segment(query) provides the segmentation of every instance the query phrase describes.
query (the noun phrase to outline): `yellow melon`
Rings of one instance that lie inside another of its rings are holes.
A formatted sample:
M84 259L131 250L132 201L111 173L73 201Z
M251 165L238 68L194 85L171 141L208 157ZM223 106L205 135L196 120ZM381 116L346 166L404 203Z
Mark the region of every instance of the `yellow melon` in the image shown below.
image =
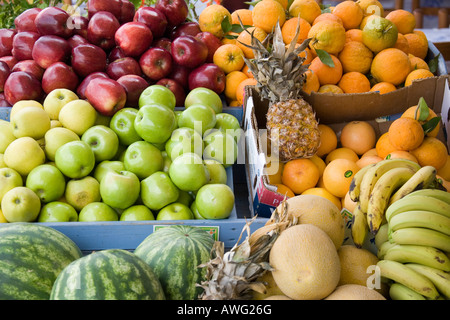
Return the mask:
M365 286L354 284L347 284L345 285L340 285L327 297L323 300L387 300L384 296L376 291Z
M252 299L255 300L262 300L266 299L271 296L274 296L283 295L282 291L280 290L274 280L271 272L267 271L260 277L255 281L259 282L263 282L265 284L266 288L266 292L265 293L261 293L254 291Z
M264 299L265 300L293 300L291 299L290 298L286 296L281 294L282 295L276 295L270 296Z

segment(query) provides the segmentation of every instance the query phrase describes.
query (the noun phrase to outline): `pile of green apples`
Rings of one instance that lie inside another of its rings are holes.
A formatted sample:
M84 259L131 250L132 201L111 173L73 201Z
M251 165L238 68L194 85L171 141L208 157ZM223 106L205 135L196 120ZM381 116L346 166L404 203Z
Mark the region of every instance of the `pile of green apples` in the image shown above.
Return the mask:
M42 103L31 100L19 101L12 106L9 122L0 119L0 222L17 222L126 221L154 220L225 219L229 217L234 207L234 192L227 184L227 168L236 162L241 131L238 119L222 110L222 101L218 94L208 88L196 88L188 93L184 108L175 111L175 96L166 86L151 85L140 94L138 108L124 107L111 116L103 116L86 100L81 99L72 91L65 89L56 89L49 93Z

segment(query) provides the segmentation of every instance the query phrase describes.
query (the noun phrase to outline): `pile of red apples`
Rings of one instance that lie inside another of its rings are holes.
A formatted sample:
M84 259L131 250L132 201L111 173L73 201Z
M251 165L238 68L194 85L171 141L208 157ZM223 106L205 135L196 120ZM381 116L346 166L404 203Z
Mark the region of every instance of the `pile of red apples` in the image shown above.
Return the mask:
M166 86L174 93L177 99L177 106L183 106L186 94L191 90L198 87L206 87L221 95L225 86L225 73L211 61L215 50L221 45L221 41L211 33L201 31L197 22L188 20L188 9L185 0L158 0L154 6L143 6L137 9L129 0L89 0L87 4L88 16L72 15L58 7L36 8L28 9L15 18L15 29L0 29L0 106L11 106L19 100L31 100L42 101L48 93L57 88L65 88L73 91L82 99L86 99L103 115L110 116L124 107L138 107L138 99L142 91L150 85L159 84Z

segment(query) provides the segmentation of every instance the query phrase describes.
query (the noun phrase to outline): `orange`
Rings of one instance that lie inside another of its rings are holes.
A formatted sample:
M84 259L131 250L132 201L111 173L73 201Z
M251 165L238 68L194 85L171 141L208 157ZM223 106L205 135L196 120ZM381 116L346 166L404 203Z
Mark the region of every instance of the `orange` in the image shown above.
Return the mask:
M335 196L340 198L344 197L349 190L350 184L354 176L360 169L357 164L353 161L346 159L335 159L328 164L324 171L323 176L323 182L326 189Z
M381 3L377 0L357 0L356 3L360 6L363 11L364 16L368 16L374 14L380 16L384 16L384 9Z
M329 152L325 159L325 163L328 165L331 161L338 159L346 159L355 162L359 160L359 158L355 151L347 147L339 147Z
M437 174L441 176L444 179L448 181L450 181L450 155L448 155L447 158L446 162L443 167L440 168L437 172Z
M400 49L401 50L407 54L409 54L409 44L406 38L403 34L399 33L397 39L396 44L395 42L394 48Z
M388 82L379 82L372 86L373 87L369 90L372 92L379 92L379 94L383 94L394 91L397 89L394 85Z
M301 194L304 195L317 195L329 200L336 205L336 206L340 211L342 208L342 204L340 198L339 198L335 196L325 188L321 187L315 187L306 190Z
M408 75L405 80L405 86L410 86L414 80L427 78L434 77L434 74L430 71L426 69L418 69L411 71Z
M439 175L436 175L437 180L444 188L447 192L450 192L450 181L448 181L444 179Z
M361 42L357 41L347 41L344 46L338 57L342 65L344 73L348 72L355 71L365 74L369 72L373 58L373 54L371 50Z
M340 141L342 146L349 148L356 152L357 155L361 155L371 149L375 147L376 139L376 134L375 130L371 124L365 121L351 121L344 126L341 131Z
M244 72L240 71L232 71L226 75L225 89L224 91L225 97L230 101L238 100L236 100L236 91L237 87L243 80L248 79L247 75Z
M415 16L410 12L406 10L401 9L397 9L390 12L386 15L386 19L390 20L391 21L395 24L397 28L399 33L403 34L412 33L415 27L416 23Z
M341 18L344 28L347 30L359 27L363 18L364 14L363 9L354 1L350 0L346 0L337 4L333 10L333 14Z
M251 42L251 34L261 42L267 37L267 33L262 29L257 27L250 27L245 30L241 32L238 36L236 40L237 44L241 49L243 51L244 55L247 59L251 59L254 58L254 54L252 49L247 47L242 44L252 45Z
M319 57L315 57L310 64L309 68L316 73L319 79L320 85L329 84L337 84L341 78L343 72L342 65L339 59L335 55L330 55L334 63L334 67L330 67L322 62Z
M400 150L396 150L391 152L384 158L387 159L396 159L400 158L401 159L405 159L413 161L417 163L418 163L418 160L408 151Z
M284 10L287 10L288 2L290 1L286 0L275 0L281 4Z
M244 64L244 66L241 71L248 77L252 77L252 78L254 77L253 74L250 69L248 65L246 64Z
M390 143L398 150L402 150L409 151L414 149L418 147L422 142L424 138L424 133L423 129L421 125L417 120L410 118L404 117L400 117L391 123L388 130Z
M252 10L252 17L253 25L262 29L267 33L272 32L277 23L282 27L286 19L285 11L282 5L278 1L272 0L263 0L255 4Z
M296 196L295 195L294 192L289 188L286 186L282 184L275 184L275 185L277 188L277 192L281 194L286 196L287 198Z
M266 157L266 165L264 169L264 174L266 174L269 182L269 184L275 185L276 184L282 184L281 179L284 166L284 163L279 161L276 157Z
M378 155L377 152L376 148L373 148L367 151L362 155L361 156L360 158L362 158L366 156Z
M292 41L296 33L297 27L299 24L299 34L297 39L297 43L301 44L308 37L308 33L311 28L311 26L306 20L302 18L295 17L287 20L283 25L281 29L282 36L284 44L290 44Z
M415 56L411 54L408 54L411 66L411 71L418 69L424 69L429 70L429 67L427 63L422 59Z
M359 93L368 92L371 87L369 79L361 72L352 71L343 74L339 82L338 81L338 86L346 93Z
M428 41L425 35L418 30L416 30L412 33L403 34L408 42L409 48L409 53L413 55L422 59L425 59L427 55L428 51Z
M410 107L402 113L401 117L407 117L415 119L419 119L421 114L420 109L417 109L417 105ZM424 121L418 121L422 124L426 123L428 121L437 116L437 114L430 108L428 108L429 115L428 116ZM440 122L433 130L425 134L428 136L436 137L439 131L440 127ZM416 112L417 110L417 114L416 116Z
M342 24L331 20L324 20L317 23L311 27L308 34L308 38L312 38L309 44L310 48L314 50L317 49L321 49L327 52L331 55L336 55L343 49L346 39L345 30Z
M228 19L231 24L232 18L230 12L224 6L217 4L213 4L203 9L199 16L198 21L201 32L209 32L222 39L225 33L222 28L222 23L224 19Z
M315 57L312 51L308 46L304 51L300 52L299 55L300 57L304 57L305 59L303 63L303 65L305 65L310 64ZM298 45L300 45L299 43Z
M410 151L417 159L420 165L423 166L430 165L436 168L437 171L444 167L448 158L448 153L446 145L440 140L434 137L425 137L421 145L417 148Z
M314 25L319 22L325 20L330 20L343 24L342 19L336 15L332 13L328 12L325 12L318 16L317 17L313 22L312 25Z
M227 32L224 37L221 39L221 43L224 44L237 44L237 40L236 40L239 35L239 33L231 32ZM229 36L231 37L228 37Z
M344 93L342 89L339 86L331 84L326 84L328 85L324 85L320 86L319 90L317 91L320 93L329 93L342 94Z
M390 142L389 136L389 132L386 132L380 136L377 141L375 146L377 153L378 156L384 159L390 152L397 150Z
M245 63L244 60L244 53L238 45L234 44L225 44L217 48L213 56L213 62L223 70L227 74L233 71L240 71L243 67Z
M410 62L407 54L399 49L395 48L388 48L383 50L376 54L372 62L371 69L371 73L375 80L379 82L389 82L394 85L398 85L402 84L405 80L410 71Z
M346 42L351 41L357 41L362 42L362 30L360 29L354 28L356 29L350 29L346 31Z
M236 100L233 100L229 102L228 105L228 106L233 107L238 107L242 105Z
M319 89L320 85L318 77L316 73L309 69L308 69L305 74L306 74L306 78L304 83L303 86L303 91L308 94L311 94L312 91L317 92Z
M239 19L240 19L243 25L246 26L252 26L253 24L252 15L252 11L249 9L237 9L231 13L231 19L232 17L231 23L234 24L240 25L240 23Z
M297 159L291 160L285 163L282 175L282 183L292 190L296 194L300 194L304 191L317 185L320 175L319 170L315 164L310 159L304 158L302 159Z
M307 21L312 24L317 17L321 14L321 9L318 3L314 0L294 0L289 8L289 16L293 17L297 17L299 16Z
M320 145L316 152L316 156L323 157L335 149L336 149L338 141L337 136L335 132L330 126L323 124L319 123L318 128L320 132Z
M351 212L356 208L357 204L357 202L354 202L350 197L349 192L347 192L345 196L342 199L341 197L342 208L344 208Z
M236 89L236 100L242 105L244 101L245 90L245 86L251 85L255 85L257 84L257 80L254 78L249 78L240 82Z
M383 160L382 158L377 155L368 155L370 156L365 156L360 158L356 163L360 168L362 168L370 164L373 164Z
M314 164L318 167L319 171L319 174L321 177L326 166L325 161L320 157L316 154L309 158L309 159L314 162Z

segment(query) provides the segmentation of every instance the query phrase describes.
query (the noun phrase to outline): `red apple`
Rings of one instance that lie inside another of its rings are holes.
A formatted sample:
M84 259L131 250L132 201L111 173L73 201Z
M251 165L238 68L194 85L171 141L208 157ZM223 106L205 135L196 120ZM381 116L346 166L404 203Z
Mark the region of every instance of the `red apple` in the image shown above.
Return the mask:
M144 23L149 27L152 32L153 36L155 39L163 37L167 27L168 23L166 16L159 10L154 7L145 6L140 8L136 11L134 16L133 21Z
M90 20L88 25L87 34L87 38L91 43L96 45L105 50L111 50L115 45L115 33L120 28L120 24L117 18L110 12L105 11L101 11L94 14Z
M185 21L188 15L189 11L187 4L184 0L158 0L155 5L155 8L161 11L165 15L167 19L169 24L173 27L178 25Z
M13 72L22 71L27 72L34 76L34 77L40 81L40 79L41 81L43 76L44 70L43 68L39 66L35 60L24 60L17 62L11 70L11 72Z
M179 83L176 80L167 78L163 78L156 83L157 85L161 85L166 87L170 89L174 94L176 98L176 106L179 107L183 107L186 96L186 93L184 87Z
M200 34L201 30L198 23L193 21L185 21L180 24L172 29L170 33L170 39L174 39L180 36L187 35L196 36L199 32Z
M59 36L64 38L68 38L73 35L73 30L66 24L70 16L68 13L60 8L53 6L48 7L39 12L34 21L39 34L42 35L54 35Z
M205 62L208 54L208 49L205 43L200 39L189 35L181 36L173 40L171 48L173 59L177 64L187 67L191 68L195 68L199 66Z
M220 94L224 91L225 85L225 80L226 76L222 69L213 63L206 63L191 71L189 78L189 89L192 90L198 87L205 87L210 89L214 91L218 94Z
M69 28L73 29L73 31L74 35L78 35L84 37L82 38L87 38L87 29L89 21L87 17L79 15L72 15L68 20L68 24Z
M0 29L0 57L6 56L10 56L12 55L13 43L13 39L17 32L15 29Z
M87 4L88 10L88 17L89 19L98 12L101 11L106 11L110 12L118 19L121 17L122 0L89 0Z
M189 75L192 70L192 69L173 63L172 68L172 70L168 77L175 80L179 83L186 89L188 89L188 79Z
M75 34L67 40L71 49L71 50L78 45L83 44L89 44L89 41L85 38L80 35Z
M5 83L7 79L11 72L10 68L9 67L5 62L1 61L0 62L0 92L3 92Z
M124 107L126 102L126 92L122 85L121 85L116 81L112 79L108 79L99 77L101 78L96 78L90 81L87 87L86 86L85 94L88 100L94 107L97 111L103 115L108 116L113 116L116 112Z
M36 42L40 37L39 33L34 32L24 31L25 32L20 32L15 35L13 39L13 43L12 54L18 61L32 59L32 51L34 46Z
M110 52L108 56L108 62L110 63L118 59L125 58L126 56L123 52L121 48L119 47L114 47Z
M115 39L116 45L120 47L125 55L132 57L138 57L148 49L152 43L153 39L152 33L150 29L146 24L139 22L129 22L124 24L116 31L115 35Z
M118 59L110 63L107 68L107 73L110 78L116 80L125 75L136 75L140 76L142 73L141 68L138 61L133 58L129 57Z
M106 70L107 56L105 51L99 47L95 45L91 44L81 44L72 49L72 59L71 64L77 74L81 77L85 77L94 72L102 72Z
M161 79L167 76L171 72L172 64L172 55L167 51L163 49L155 47L152 47L143 54L140 59L139 63L144 74L151 80L156 81Z
M36 42L33 48L32 57L42 68L46 69L52 64L56 62L67 62L70 58L71 48L68 41L61 37L54 35L46 35L40 37Z
M45 71L41 82L44 92L48 94L55 89L62 88L68 89L74 92L77 88L79 81L78 75L74 72L73 68L62 62L56 62L49 66Z
M0 57L0 61L2 61L8 64L9 68L12 69L18 62L18 61L15 57L11 56L2 56L4 57Z
M80 84L76 90L76 93L80 99L86 99L85 92L86 88L90 81L96 78L109 78L109 76L104 72L93 72L83 79Z
M124 75L116 81L123 86L127 94L127 99L126 106L138 108L139 106L138 102L141 94L149 85L149 84L143 77L135 75Z
M120 23L122 24L133 21L133 20L135 13L136 10L134 4L128 0L121 0L121 9L119 18L118 18Z
M171 45L172 41L169 38L163 37L162 38L156 39L152 44L153 47L157 47L166 50L171 53Z
M4 93L0 92L0 108L3 107L12 107L12 106L6 99L4 95Z
M4 90L5 97L8 102L13 106L17 101L24 100L32 100L41 101L43 94L41 82L28 73L26 72L20 71L18 72L11 73L5 83Z
M222 44L221 40L210 32L204 31L206 32L201 32L196 35L196 37L200 39L205 43L208 48L208 54L206 60L206 62L213 62L213 57L215 52Z
M37 33L38 31L35 24L35 19L38 14L43 9L39 8L31 8L24 11L20 14L14 19L14 24L17 31L18 32L28 31L35 32Z

